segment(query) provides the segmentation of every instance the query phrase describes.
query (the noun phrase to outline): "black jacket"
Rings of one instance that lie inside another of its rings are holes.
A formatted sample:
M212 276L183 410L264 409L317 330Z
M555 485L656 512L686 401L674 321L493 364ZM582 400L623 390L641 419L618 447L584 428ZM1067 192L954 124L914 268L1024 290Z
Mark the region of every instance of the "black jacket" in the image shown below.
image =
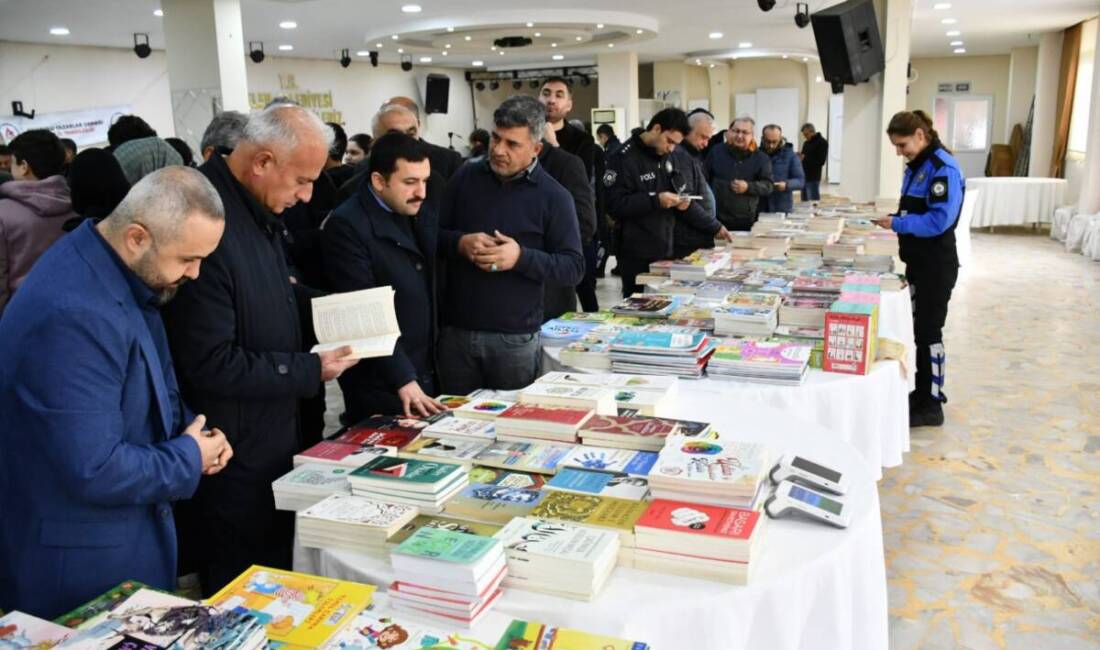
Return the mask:
M416 379L427 392L434 392L434 355L436 331L435 278L438 219L436 214L423 206L416 217L395 214L383 208L368 187L364 187L358 195L335 210L322 231L322 245L328 279L334 291L343 292L390 285L396 291L394 303L401 334L392 356L363 360L338 378L343 393L349 421L358 421L373 414L392 414L400 411L401 405L396 393L399 388Z
M704 222L680 218L675 220L673 256L677 258L683 257L701 248L714 248L714 235L721 227L715 216L712 193L709 187L702 165L689 149L679 145L672 155L675 161L673 178L677 186L684 186L684 193L704 197L693 201L693 205L699 205L710 219Z
M566 151L562 148L552 146L544 141L539 157L539 163L545 171L570 193L575 204L582 247L591 241L596 232L596 216L592 186L585 175L584 165L579 157ZM574 287L545 285L544 290L544 320L555 318L568 311L576 310L576 293Z
M713 147L707 157L707 172L715 196L718 220L730 230L749 231L757 217L758 198L771 194L773 188L770 159L762 150L750 151L738 149L726 143ZM747 192L736 195L731 186L732 180L742 180L748 183Z
M584 165L585 174L588 179L594 179L596 164L596 151L597 146L594 139L587 131L578 128L566 121L561 129L556 132L556 137L561 148L567 152L579 157Z
M448 148L435 145L425 140L420 140L428 148L428 157L433 171L439 173L445 181L448 181L464 162L463 158L458 152Z
M828 141L818 132L811 138L803 143L801 152L804 157L802 161L806 181L815 182L820 182L822 177L822 168L826 164L828 157Z
M619 255L636 259L652 261L669 258L673 255L675 224L681 221L713 237L720 226L698 201L694 201L686 211L660 208L658 194L662 192L693 192L694 166L684 158L675 155L660 157L654 149L643 144L637 133L609 157L603 180L608 211L621 231Z
M437 168L437 162L433 157L429 147L429 159L431 170L426 189L426 199L421 209L430 209L438 215L441 200L450 174L454 171L450 170L448 174L444 173L450 163L449 158L442 158L438 161L441 168ZM358 195L361 191L366 189L365 182L369 175L369 152L367 157L357 165L355 174L338 188L335 205L339 206Z
M290 283L281 240L282 224L235 180L222 156L215 156L198 169L212 181L223 202L226 214L225 232L216 250L202 262L199 278L185 284L163 310L173 356L185 400L195 412L207 415L207 426L221 428L234 448L234 459L219 475L203 478L203 483L247 484L250 488L270 483L290 469L292 456L299 451L298 400L316 395L321 385L320 357L306 352L312 333L308 323L312 290Z
M327 285L320 248L320 227L324 220L336 206L336 187L328 173L322 173L313 184L313 192L309 203L300 202L282 212L281 218L288 234L286 245L291 274L300 282L317 289L325 289Z

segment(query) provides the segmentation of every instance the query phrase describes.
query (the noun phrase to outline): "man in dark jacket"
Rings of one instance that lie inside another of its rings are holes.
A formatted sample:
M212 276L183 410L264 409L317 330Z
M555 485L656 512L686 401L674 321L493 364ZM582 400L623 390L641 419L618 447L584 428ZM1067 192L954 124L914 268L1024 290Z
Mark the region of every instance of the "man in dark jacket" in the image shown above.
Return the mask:
M802 191L802 201L815 201L820 199L820 183L822 179L822 170L828 159L828 142L815 128L812 123L806 123L801 129L804 140L802 150L800 155L805 173L805 185Z
M716 235L723 236L721 226L698 201L688 198L692 188L683 179L684 170L677 170L678 161L672 154L689 130L686 116L681 109L669 108L656 113L644 131L639 130L608 160L608 168L602 180L606 191L608 211L621 227L621 238L617 256L624 297L640 291L634 279L654 261L672 258L674 251L674 232L677 222L682 221L713 239Z
M517 96L504 101L493 114L494 125L489 161L464 165L449 182L443 201L439 239L439 254L446 259L449 290L443 293L442 327L439 345L439 371L445 393L462 394L480 388L511 390L529 385L538 375L540 357L539 330L543 321L544 285L575 287L585 271L574 198L540 166L538 159L545 127L545 110L533 97Z
M764 127L762 131L762 150L769 157L772 171L773 191L760 199L759 212L775 212L788 213L793 210L793 191L802 189L804 185L804 175L801 163L791 144L786 141L779 126L772 124Z
M593 242L597 225L593 188L585 174L584 165L579 157L569 153L562 148L552 146L545 141L538 157L539 163L546 172L569 192L573 199L577 216L582 248L586 247ZM555 318L566 312L575 310L577 305L577 296L581 291L580 287L558 287L546 284L543 320L549 320ZM594 310L591 304L583 305L586 299L582 297L583 311L598 311L598 304ZM594 301L594 285L591 292Z
M759 199L770 194L773 189L769 157L757 149L753 136L754 122L751 117L741 117L734 120L727 132L727 142L712 148L707 158L707 174L715 195L718 220L730 230L745 231L750 230L757 217Z
M334 290L344 292L391 285L395 292L394 304L401 335L390 357L365 360L339 378L349 423L374 415L403 412L407 416L428 416L444 409L428 395L438 395L435 365L436 308L434 296L438 215L423 208L430 165L424 144L407 135L394 133L383 136L374 141L370 156L370 180L353 200L344 203L334 212L321 233L328 279Z
M462 156L457 151L428 142L422 138L423 127L420 117L420 108L410 97L396 96L389 99L383 107L390 105L397 105L405 107L413 113L416 119L417 132L414 134L427 146L429 160L433 171L442 176L444 180L448 180L464 163ZM380 137L376 133L375 138Z
M354 363L348 348L317 354L306 353L311 291L290 282L281 237L282 224L276 216L297 202L310 200L313 182L321 175L331 138L330 130L312 113L298 106L276 105L252 114L240 141L228 157L215 155L199 169L217 189L226 210L225 233L216 250L205 260L200 278L184 285L163 312L183 395L195 411L207 414L209 425L224 430L239 459L218 475L203 478L193 501L202 535L199 544L200 577L205 594L211 594L252 564L290 568L294 514L275 510L270 483L290 469L293 455L301 449L299 434L299 400L315 395L323 381L334 379Z

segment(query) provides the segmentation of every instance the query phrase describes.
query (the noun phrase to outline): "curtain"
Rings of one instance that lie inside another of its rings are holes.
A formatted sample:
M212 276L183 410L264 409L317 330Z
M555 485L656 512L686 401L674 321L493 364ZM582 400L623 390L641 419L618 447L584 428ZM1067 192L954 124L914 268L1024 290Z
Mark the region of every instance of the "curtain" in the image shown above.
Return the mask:
M1100 213L1100 29L1098 29L1096 39L1097 46L1094 51L1095 63L1093 67L1093 72L1090 107L1091 117L1089 124L1083 180L1078 210L1082 214L1095 214Z
M1082 29L1081 23L1065 30L1064 35L1059 76L1059 86L1057 102L1056 122L1050 176L1056 178L1064 178L1065 166L1076 81Z

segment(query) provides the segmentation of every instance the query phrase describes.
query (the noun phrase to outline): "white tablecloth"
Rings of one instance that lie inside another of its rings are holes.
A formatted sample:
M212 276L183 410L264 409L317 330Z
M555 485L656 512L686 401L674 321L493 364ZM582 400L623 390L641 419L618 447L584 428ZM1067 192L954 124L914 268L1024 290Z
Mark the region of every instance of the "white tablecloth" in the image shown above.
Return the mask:
M967 192L973 189L981 190L970 224L972 228L1006 225L1026 225L1051 222L1054 210L1064 202L1066 180L1052 178L1006 177L983 177L966 179Z
M906 343L908 374L903 376L900 364L895 361L878 362L868 375L851 375L809 370L801 386L783 386L717 379L685 380L680 381L680 394L700 394L719 401L727 414L740 414L764 405L781 409L796 416L822 425L831 435L852 445L866 462L876 480L881 478L883 467L894 467L903 463L903 454L909 451L908 392L914 388L915 353L909 289L883 292L880 310L879 335ZM565 369L559 361L560 348L547 347L543 349L542 372ZM684 417L699 419L689 412Z
M530 619L649 642L655 650L838 650L853 649L884 650L888 645L888 608L882 534L877 486L858 453L831 432L773 408L758 407L746 412L732 412L700 394L681 398L678 412L710 418L720 430L734 432L743 439L767 442L775 453L797 452L851 474L852 488L845 500L853 515L849 529L840 530L799 520L769 520L750 586L739 586L618 567L601 593L590 604L508 588L489 618L471 631L473 636L488 641L496 638L508 618ZM387 560L348 552L295 548L295 570L386 586L394 577Z

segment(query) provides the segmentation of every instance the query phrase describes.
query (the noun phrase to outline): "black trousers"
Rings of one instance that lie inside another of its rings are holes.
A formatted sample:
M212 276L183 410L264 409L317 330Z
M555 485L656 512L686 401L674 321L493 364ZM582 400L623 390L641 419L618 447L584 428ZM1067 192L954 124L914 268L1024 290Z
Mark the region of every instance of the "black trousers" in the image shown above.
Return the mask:
M950 298L957 279L958 267L954 260L936 260L928 262L917 261L907 264L906 275L912 295L914 334L916 350L916 393L918 397L941 401L947 401L943 393L945 352L943 346L943 329L946 320Z
M580 284L575 286L577 297L579 298L582 311L587 312L595 312L599 310L598 300L596 295L597 275L597 261L598 242L594 239L583 247L583 252L585 259L585 274Z
M656 260L645 258L641 258L619 255L617 258L619 274L622 280L622 295L624 298L636 293L640 293L644 291L644 287L636 284L636 279L639 274L648 272L650 264Z

